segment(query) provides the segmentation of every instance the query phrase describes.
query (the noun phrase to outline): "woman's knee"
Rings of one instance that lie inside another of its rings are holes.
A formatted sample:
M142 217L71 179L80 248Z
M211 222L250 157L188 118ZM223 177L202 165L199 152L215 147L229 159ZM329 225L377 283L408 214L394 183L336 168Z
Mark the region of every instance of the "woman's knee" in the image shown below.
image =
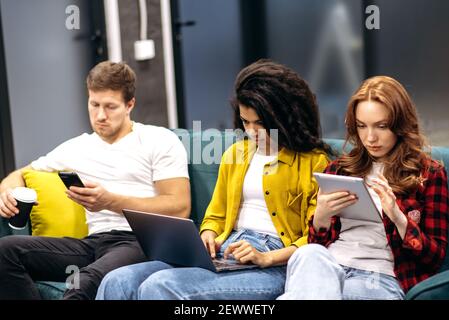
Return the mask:
M98 290L96 299L103 300L103 299L120 300L136 299L136 293L141 281L138 280L139 274L136 270L129 266L124 266L109 272L102 280Z
M129 279L133 277L136 273L134 272L132 267L128 266L123 266L111 271L107 273L103 279L103 281L108 282L129 281Z
M101 286L105 287L109 287L113 285L119 284L122 280L126 281L126 277L130 274L128 270L126 267L122 267L111 271L105 275L101 282Z
M139 287L137 295L139 300L163 300L182 299L177 293L179 290L178 286L182 280L179 276L177 269L171 269L167 270L162 270L155 273L148 277Z
M300 261L313 260L319 259L325 257L329 255L327 248L321 245L317 244L309 244L302 246L297 249L290 258L288 263L291 264L296 264L300 262Z

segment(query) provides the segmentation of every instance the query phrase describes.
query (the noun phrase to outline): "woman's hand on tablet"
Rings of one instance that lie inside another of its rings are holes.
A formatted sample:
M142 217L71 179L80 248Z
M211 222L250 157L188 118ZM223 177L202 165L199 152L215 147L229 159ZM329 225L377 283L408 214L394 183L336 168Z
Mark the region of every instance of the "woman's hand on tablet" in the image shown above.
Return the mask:
M381 201L382 208L386 215L394 222L400 219L404 215L398 206L396 201L396 197L386 178L382 174L378 174L378 178L372 179L372 183L371 187L378 195Z
M382 174L378 174L378 178L372 179L372 184L371 186L376 193L378 194L381 201L382 208L385 213L396 226L402 239L404 239L407 226L408 223L405 215L400 209L396 201L396 197L391 188L386 178Z
M357 196L346 191L342 191L325 194L319 188L317 199L317 206L315 211L313 224L316 231L322 228L328 229L330 225L331 221L331 217L337 214L342 210L347 207L356 203L358 199L357 200Z

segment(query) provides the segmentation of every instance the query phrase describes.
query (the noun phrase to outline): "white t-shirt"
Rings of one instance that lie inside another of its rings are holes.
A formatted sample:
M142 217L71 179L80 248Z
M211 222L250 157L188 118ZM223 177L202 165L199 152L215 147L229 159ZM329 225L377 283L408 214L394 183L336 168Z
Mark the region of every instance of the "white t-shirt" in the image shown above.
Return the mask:
M242 200L239 210L239 214L235 228L236 230L247 229L266 234L269 234L275 237L279 237L270 215L264 198L263 187L263 171L265 164L269 163L276 159L278 155L269 156L263 155L256 152L252 158L243 183Z
M101 139L96 133L84 134L64 142L46 155L32 162L31 167L36 170L52 172L69 170L77 172L82 180L96 182L100 184L110 192L126 196L141 197L156 197L153 181L182 177L188 178L187 155L185 148L178 138L175 133L165 128L137 123L133 123L133 131L114 143L110 144ZM86 210L86 218L90 234L114 230L131 230L127 221L121 213L117 213L107 210L96 212L90 212Z
M395 277L394 268L394 259L392 251L387 240L384 224L381 222L369 222L350 219L340 218L341 224L341 228L338 240L331 244L328 248L339 264L363 270L367 270L390 275ZM377 178L377 174L383 172L383 167L381 163L374 163L370 174L364 179L369 185L372 178ZM380 198L373 189L369 187L368 189L373 199L378 210L382 213L382 208Z

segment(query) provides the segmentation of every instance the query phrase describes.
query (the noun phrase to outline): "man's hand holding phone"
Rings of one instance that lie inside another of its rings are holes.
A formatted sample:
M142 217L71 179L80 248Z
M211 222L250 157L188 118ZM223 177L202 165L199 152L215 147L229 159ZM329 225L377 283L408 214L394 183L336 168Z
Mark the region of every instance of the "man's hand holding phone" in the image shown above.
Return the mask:
M76 172L66 172L60 171L62 172L58 172L58 174L60 178L68 190L71 186L81 187L84 187L84 185L80 178Z
M95 212L100 211L105 209L109 209L110 205L112 201L112 194L109 192L99 184L94 182L89 182L84 182L84 187L71 186L66 192L67 195L70 199L86 208L89 212Z

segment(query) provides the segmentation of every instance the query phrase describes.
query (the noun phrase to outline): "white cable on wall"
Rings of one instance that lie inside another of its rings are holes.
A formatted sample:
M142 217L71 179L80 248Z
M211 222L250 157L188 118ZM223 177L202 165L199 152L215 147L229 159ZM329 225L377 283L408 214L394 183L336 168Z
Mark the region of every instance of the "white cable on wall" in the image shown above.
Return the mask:
M146 0L138 0L139 13L140 23L140 39L134 42L134 54L136 61L142 61L152 59L155 57L155 45L153 40L148 38L147 32L148 26L148 20L147 16L148 16Z
M178 128L178 122L176 98L175 72L174 67L174 59L172 39L171 17L170 10L170 0L161 0L161 14L162 36L163 46L164 64L165 78L166 96L167 106L168 122L169 128Z
M147 9L146 0L139 0L139 4L140 22L140 40L146 40L148 36L147 33L147 27L148 23L147 18Z
M106 31L107 37L107 43L109 60L114 62L118 62L122 61L122 48L121 44L120 23L119 15L118 0L104 0L105 14Z

